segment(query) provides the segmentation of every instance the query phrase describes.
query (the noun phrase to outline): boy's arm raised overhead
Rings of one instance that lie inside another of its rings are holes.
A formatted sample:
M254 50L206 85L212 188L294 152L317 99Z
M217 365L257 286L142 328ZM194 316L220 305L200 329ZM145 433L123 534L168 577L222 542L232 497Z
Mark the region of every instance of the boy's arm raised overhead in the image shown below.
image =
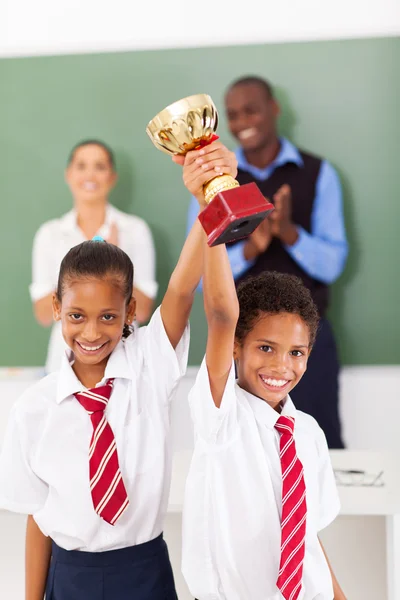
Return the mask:
M203 283L204 305L208 328L206 355L206 362L211 391L215 406L220 407L229 373L232 366L235 332L239 314L239 305L228 255L225 245L220 245L210 248L204 239L204 270Z
M203 273L203 246L206 242L206 236L197 218L186 240L177 264L171 276L167 290L161 305L161 315L165 329L171 344L174 348L178 345L187 324L196 289ZM187 153L185 157L181 156L173 157L174 162L183 166L183 181L189 192L195 196L199 203L201 209L206 206L203 191L203 185L213 177L219 174L228 174L236 177L236 159L233 153L229 151L219 142L214 142L202 149Z

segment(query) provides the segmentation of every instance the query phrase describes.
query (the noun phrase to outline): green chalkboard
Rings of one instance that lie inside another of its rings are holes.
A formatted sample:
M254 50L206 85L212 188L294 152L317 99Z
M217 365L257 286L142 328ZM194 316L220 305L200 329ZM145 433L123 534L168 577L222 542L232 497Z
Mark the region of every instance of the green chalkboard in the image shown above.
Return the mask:
M297 144L329 159L340 172L344 188L346 219L351 250L345 273L333 288L332 316L344 364L392 364L400 362L398 305L400 298L397 231L400 223L397 177L400 122L398 111L400 96L400 39L361 40L84 55L0 60L0 159L1 329L0 365L43 365L48 334L34 322L28 291L33 236L40 224L69 210L71 200L62 176L69 149L80 139L94 137L106 140L116 151L120 182L112 198L117 207L145 218L153 230L157 246L160 298L176 261L184 238L188 196L182 184L179 168L152 146L145 132L146 123L167 104L189 94L209 92L220 110L220 137L232 146L223 118L223 92L232 79L245 74L260 74L274 82L282 106L281 131ZM192 341L190 364L199 364L205 347L205 326L200 295L192 313Z

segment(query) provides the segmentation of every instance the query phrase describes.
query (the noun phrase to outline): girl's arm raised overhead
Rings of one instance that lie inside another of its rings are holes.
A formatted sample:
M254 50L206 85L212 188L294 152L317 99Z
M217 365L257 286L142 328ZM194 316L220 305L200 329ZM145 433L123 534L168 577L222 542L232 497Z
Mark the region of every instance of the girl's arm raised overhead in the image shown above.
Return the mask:
M206 236L197 218L183 246L179 260L170 279L168 287L161 306L161 314L166 332L173 347L177 346L187 324L196 289L203 273L203 247L206 242ZM183 166L183 181L188 190L197 198L201 210L206 207L203 191L203 185L213 177L219 174L228 174L235 177L237 172L237 162L234 154L228 150L219 142L214 142L202 149L189 152L185 157L179 156L173 157L174 162Z

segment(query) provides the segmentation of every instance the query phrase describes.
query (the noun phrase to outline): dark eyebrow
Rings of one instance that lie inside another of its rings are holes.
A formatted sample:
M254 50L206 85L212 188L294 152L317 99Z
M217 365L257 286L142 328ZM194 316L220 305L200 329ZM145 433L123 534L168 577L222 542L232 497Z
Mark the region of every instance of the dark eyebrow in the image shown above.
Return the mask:
M103 308L100 312L105 314L106 313L112 312L115 313L119 313L120 311L114 308L105 308L104 310ZM68 311L84 312L86 311L82 308L76 307L77 306L73 306L68 308Z
M277 343L272 341L264 339L259 339L255 341L258 343L263 343L269 345L274 345ZM297 348L307 348L310 346L306 345L295 345L292 347Z

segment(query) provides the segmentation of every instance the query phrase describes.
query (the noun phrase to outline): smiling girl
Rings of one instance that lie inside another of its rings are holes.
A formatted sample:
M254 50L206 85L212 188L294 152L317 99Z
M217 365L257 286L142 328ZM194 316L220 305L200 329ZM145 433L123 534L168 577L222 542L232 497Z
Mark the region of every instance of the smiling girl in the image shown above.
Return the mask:
M103 241L86 241L73 247L62 260L56 290L52 299L54 317L60 324L68 350L62 360L61 368L30 387L13 407L0 457L0 507L28 515L26 546L26 600L42 600L46 586L46 600L177 600L167 547L163 539L163 523L167 508L171 470L170 408L172 396L186 368L189 342L188 319L202 271L204 230L197 219L185 243L161 304L145 327L131 329L136 307L133 263L122 249ZM173 160L183 165L184 180L189 186L194 174L201 186L217 172L236 176L236 158L217 141L205 148ZM200 177L197 171L197 159L202 164Z

